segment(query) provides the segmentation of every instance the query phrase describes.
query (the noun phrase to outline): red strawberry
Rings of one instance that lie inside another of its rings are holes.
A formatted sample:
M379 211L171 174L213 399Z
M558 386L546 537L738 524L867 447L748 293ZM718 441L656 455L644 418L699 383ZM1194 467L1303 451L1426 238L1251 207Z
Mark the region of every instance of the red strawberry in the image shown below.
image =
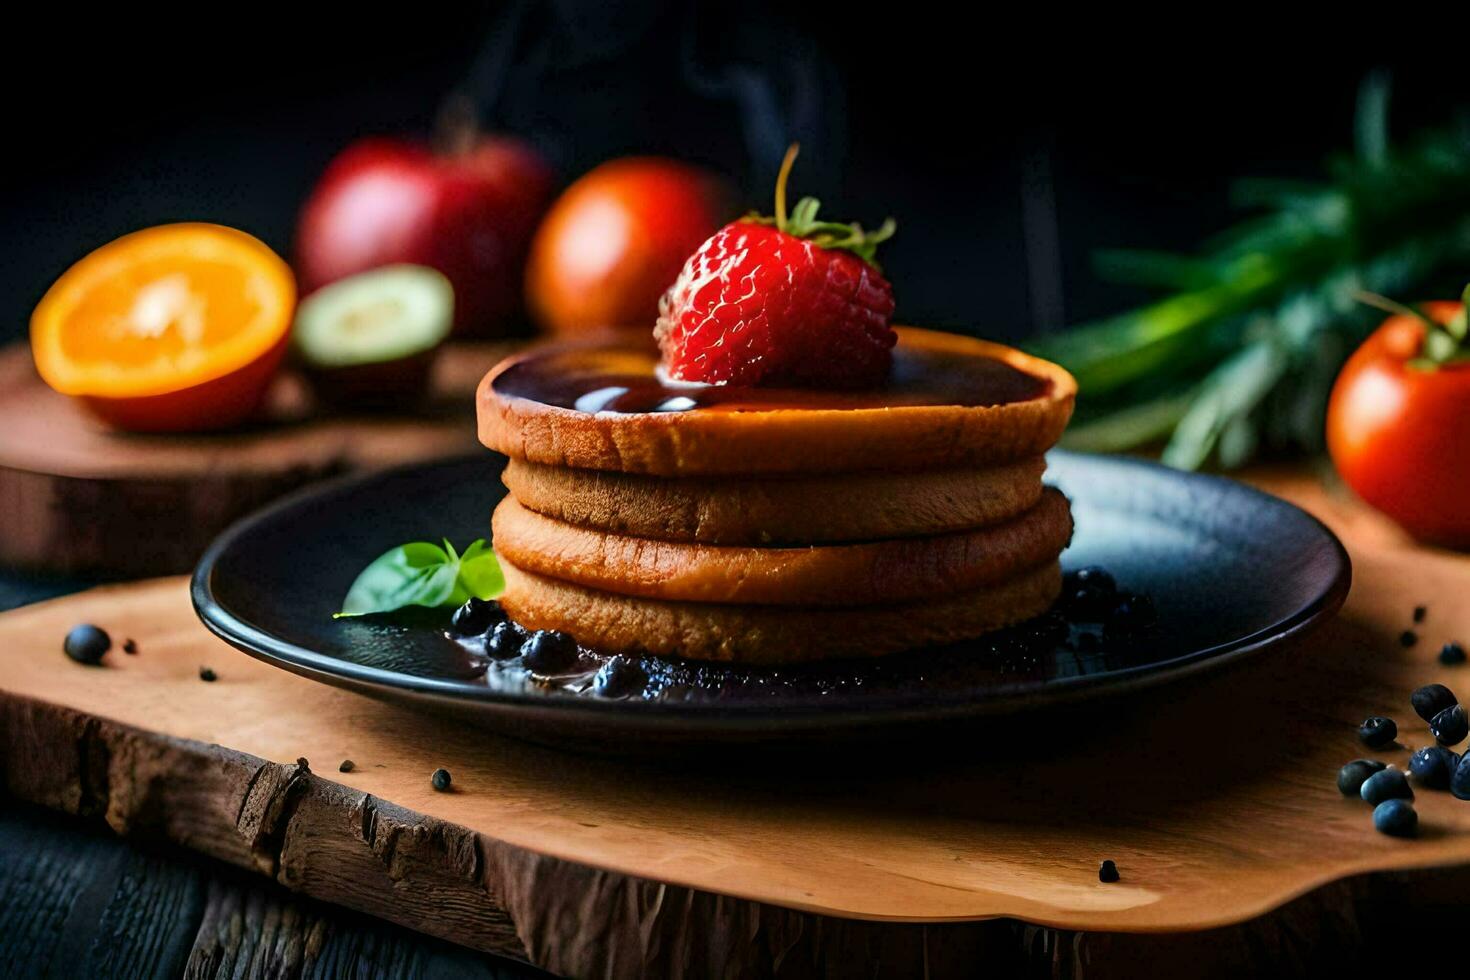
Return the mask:
M667 375L674 380L750 386L790 386L852 389L880 385L888 374L896 335L889 324L895 307L892 288L873 261L876 246L894 233L891 219L875 232L864 232L860 226L816 221L818 201L803 198L788 216L785 207L785 185L797 148L793 146L784 161L777 184L775 219L750 216L721 228L688 259L677 279L661 299L656 334Z

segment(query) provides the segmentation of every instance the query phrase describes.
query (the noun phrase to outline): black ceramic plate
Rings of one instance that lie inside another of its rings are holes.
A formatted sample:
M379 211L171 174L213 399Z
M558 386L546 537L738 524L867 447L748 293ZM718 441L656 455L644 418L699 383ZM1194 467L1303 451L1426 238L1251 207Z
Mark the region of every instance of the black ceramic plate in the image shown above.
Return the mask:
M377 554L404 541L448 537L460 546L488 534L490 511L504 492L498 477L504 458L493 456L416 466L322 486L291 497L233 526L212 545L195 572L191 590L197 611L211 631L250 655L311 678L381 698L446 711L528 738L606 748L631 744L892 733L896 728L1019 712L1113 696L1187 676L1287 642L1337 610L1349 588L1349 560L1337 539L1315 519L1285 502L1225 479L1184 474L1140 461L1056 452L1046 477L1072 498L1077 535L1063 558L1065 567L1104 565L1126 589L1150 596L1157 610L1157 625L1143 631L1084 637L1053 622L959 648L879 661L772 672L701 670L649 661L651 697L611 699L537 684L520 668L508 671L466 652L475 646L447 638L440 613L393 621L331 618L354 575Z

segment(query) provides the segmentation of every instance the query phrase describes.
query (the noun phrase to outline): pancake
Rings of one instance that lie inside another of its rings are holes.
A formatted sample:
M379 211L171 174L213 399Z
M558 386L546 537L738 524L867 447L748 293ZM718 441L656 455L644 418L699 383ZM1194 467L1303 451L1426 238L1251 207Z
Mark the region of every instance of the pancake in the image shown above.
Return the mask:
M1061 367L1001 345L939 332L900 327L890 382L878 390L850 392L666 384L657 377L655 352L615 345L546 347L503 361L485 377L477 393L478 434L485 445L516 459L555 466L674 477L907 471L982 467L1041 455L1058 440L1072 412L1077 384Z
M887 655L924 646L969 639L1038 616L1051 606L1061 589L1060 565L1053 560L997 586L939 599L847 609L829 609L690 603L617 595L534 574L503 560L507 588L500 601L513 620L531 629L558 629L569 633L586 646L610 653L647 653L704 660L758 664L782 664Z
M634 537L728 545L820 544L940 534L972 529L1007 520L1034 506L1041 497L1045 460L1038 456L986 468L897 474L873 473L743 479L695 478L678 479L565 468L511 459L502 479L517 501L527 509L570 524Z
M953 534L823 546L771 548L660 541L579 527L530 511L508 496L495 511L492 530L497 555L526 571L610 593L683 602L793 606L849 607L944 597L1000 584L1041 564L1054 561L1070 539L1072 528L1069 504L1060 491L1046 487L1038 504L1018 517L990 527Z

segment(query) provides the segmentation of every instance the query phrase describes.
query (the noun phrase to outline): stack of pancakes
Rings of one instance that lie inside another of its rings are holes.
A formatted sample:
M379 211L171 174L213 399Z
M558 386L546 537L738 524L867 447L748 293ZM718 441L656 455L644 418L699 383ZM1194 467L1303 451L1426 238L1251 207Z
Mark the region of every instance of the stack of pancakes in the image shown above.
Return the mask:
M1059 437L1071 413L1076 385L1066 371L1006 347L935 332L900 328L893 379L885 390L857 394L673 389L656 381L652 354L620 348L558 348L509 359L488 374L478 394L481 441L512 458L503 476L510 493L493 514L494 545L507 577L502 607L526 628L563 630L591 649L753 663L781 663L883 654L973 637L1042 614L1060 592L1059 555L1071 536L1068 501L1042 483L1043 454Z

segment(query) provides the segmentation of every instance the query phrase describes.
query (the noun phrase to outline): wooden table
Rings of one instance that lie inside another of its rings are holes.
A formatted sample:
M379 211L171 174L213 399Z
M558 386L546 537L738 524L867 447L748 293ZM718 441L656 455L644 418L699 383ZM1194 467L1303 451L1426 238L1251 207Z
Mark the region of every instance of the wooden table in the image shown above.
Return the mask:
M1334 766L1359 753L1351 729L1367 713L1395 714L1409 744L1428 740L1406 705L1407 690L1433 679L1470 688L1470 669L1438 668L1432 655L1442 637L1470 635L1470 558L1418 549L1376 519L1293 472L1261 472L1258 481L1301 501L1339 528L1354 555L1358 576L1344 616L1308 646L1174 693L1146 713L1039 742L937 747L929 754L748 767L725 759L695 772L573 757L463 730L283 675L207 639L180 609L181 581L96 593L0 618L5 781L12 795L70 812L101 817L124 835L171 842L268 875L295 890L457 942L578 976L731 972L742 975L973 974L980 965L1009 965L1065 975L1131 975L1145 958L1153 971L1253 973L1310 954L1316 967L1336 956L1357 967L1380 946L1369 935L1384 903L1434 919L1470 882L1470 805L1421 791L1422 839L1402 842L1372 833L1365 805L1336 797ZM140 640L141 653L100 671L72 666L53 649L66 625L81 616ZM1420 601L1431 606L1422 644L1406 651L1395 639ZM455 771L455 794L434 794L426 776L439 763ZM1099 884L1095 867L1103 856L1119 861L1123 882ZM221 674L214 686L196 679L204 660ZM353 758L356 772L336 773L338 757ZM1381 756L1403 764L1403 747Z

